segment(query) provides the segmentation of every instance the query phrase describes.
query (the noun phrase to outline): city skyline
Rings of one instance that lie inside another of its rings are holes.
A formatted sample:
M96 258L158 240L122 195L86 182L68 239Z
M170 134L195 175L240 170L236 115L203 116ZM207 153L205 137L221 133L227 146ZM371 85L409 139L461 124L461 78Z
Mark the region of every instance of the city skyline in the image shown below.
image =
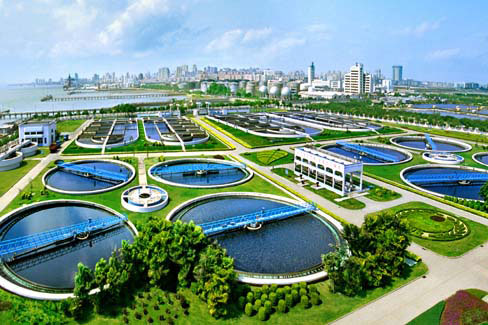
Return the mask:
M488 4L476 0L477 10L473 10L473 3L465 5L452 1L422 3L415 1L405 4L351 1L347 3L311 1L305 6L285 1L230 3L223 1L181 1L155 0L108 2L85 1L33 0L14 2L0 1L0 26L4 32L0 37L4 45L0 53L2 73L0 83L25 82L38 78L56 78L75 72L85 77L108 71L117 73L157 71L161 67L170 67L172 71L180 64L237 68L253 67L285 71L306 70L311 61L315 62L317 73L333 70L347 71L355 62L363 62L366 71L372 73L379 68L390 79L392 65L403 65L405 79L457 82L468 81L487 83L488 61L488 32L483 31L483 13Z

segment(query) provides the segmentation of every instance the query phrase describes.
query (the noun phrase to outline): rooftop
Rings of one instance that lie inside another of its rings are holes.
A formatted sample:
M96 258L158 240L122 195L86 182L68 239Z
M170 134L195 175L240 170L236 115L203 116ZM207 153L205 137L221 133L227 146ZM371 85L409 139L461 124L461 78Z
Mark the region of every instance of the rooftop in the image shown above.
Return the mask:
M348 166L349 165L354 165L361 164L361 162L360 161L353 158L348 157L344 156L328 151L316 148L304 147L300 147L295 150L299 150L304 151L308 153L340 164Z

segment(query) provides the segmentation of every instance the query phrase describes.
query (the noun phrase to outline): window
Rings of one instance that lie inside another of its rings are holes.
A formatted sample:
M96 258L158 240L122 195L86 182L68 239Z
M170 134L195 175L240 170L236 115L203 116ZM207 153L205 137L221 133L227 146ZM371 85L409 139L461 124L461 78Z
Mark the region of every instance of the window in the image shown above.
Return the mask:
M318 164L318 169L323 170L324 170L324 166L320 164Z
M341 177L343 176L342 172L338 171L335 171L335 175Z
M329 167L327 167L326 170L327 173L329 173L333 174L333 170Z

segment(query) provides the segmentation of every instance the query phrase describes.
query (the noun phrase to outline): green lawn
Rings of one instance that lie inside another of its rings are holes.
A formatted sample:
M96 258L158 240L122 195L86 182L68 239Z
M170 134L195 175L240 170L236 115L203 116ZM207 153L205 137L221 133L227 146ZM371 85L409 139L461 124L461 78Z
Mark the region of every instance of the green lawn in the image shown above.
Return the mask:
M273 166L286 164L293 163L294 159L294 155L284 150L277 149L275 150L268 150L256 152L248 152L240 155L243 157L261 166Z
M445 301L440 301L432 307L427 310L418 316L408 323L406 324L411 325L432 325L439 324L445 305Z
M56 128L59 133L67 132L71 132L70 133L75 131L87 120L66 120L58 122L57 121Z
M488 138L483 135L467 133L462 132L445 130L441 129L429 128L415 126L407 125L402 125L403 128L424 133L427 133L441 136L454 138L481 143L488 143Z
M461 239L453 241L436 241L410 236L412 241L430 250L442 255L452 257L459 256L488 241L488 227L484 225L462 217L456 216L458 218L466 224L467 224L470 229L469 235ZM423 208L436 210L448 214L453 215L453 214L421 202L408 202L379 212L390 212L395 213L403 209L416 208Z
M316 136L313 136L313 139L316 141L337 140L351 138L372 136L378 133L372 131L367 131L353 132L349 131L327 130L323 130L322 133ZM405 132L400 129L395 128L386 126L376 131L380 134L384 135L389 134L399 134Z
M3 181L0 184L0 196L6 193L11 188L23 177L33 168L41 161L39 160L23 160L19 168L14 169L9 171L4 171L0 172L0 177ZM0 211L3 209L0 207Z
M315 193L341 207L352 210L356 210L363 209L366 205L362 202L358 200L353 198L349 198L349 199L337 202L333 199L339 198L342 196L336 193L326 189L315 190L309 185L305 187L305 188L310 191Z
M295 179L296 175L295 177L294 171L286 168L272 168L272 172L294 183L298 183Z
M369 193L364 196L372 200L380 202L385 202L397 199L401 197L401 194L400 194L396 192L371 183L365 182L364 181L363 186L371 187L370 188Z

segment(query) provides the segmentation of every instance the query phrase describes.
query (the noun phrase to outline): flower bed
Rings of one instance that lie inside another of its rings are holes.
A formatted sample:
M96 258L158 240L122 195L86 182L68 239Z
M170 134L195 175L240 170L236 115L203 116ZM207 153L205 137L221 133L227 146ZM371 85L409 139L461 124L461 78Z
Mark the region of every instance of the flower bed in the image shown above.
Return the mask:
M440 325L461 324L465 324L464 319L469 318L472 322L469 324L479 324L488 321L488 304L464 290L460 290L446 300L445 308L441 318Z

